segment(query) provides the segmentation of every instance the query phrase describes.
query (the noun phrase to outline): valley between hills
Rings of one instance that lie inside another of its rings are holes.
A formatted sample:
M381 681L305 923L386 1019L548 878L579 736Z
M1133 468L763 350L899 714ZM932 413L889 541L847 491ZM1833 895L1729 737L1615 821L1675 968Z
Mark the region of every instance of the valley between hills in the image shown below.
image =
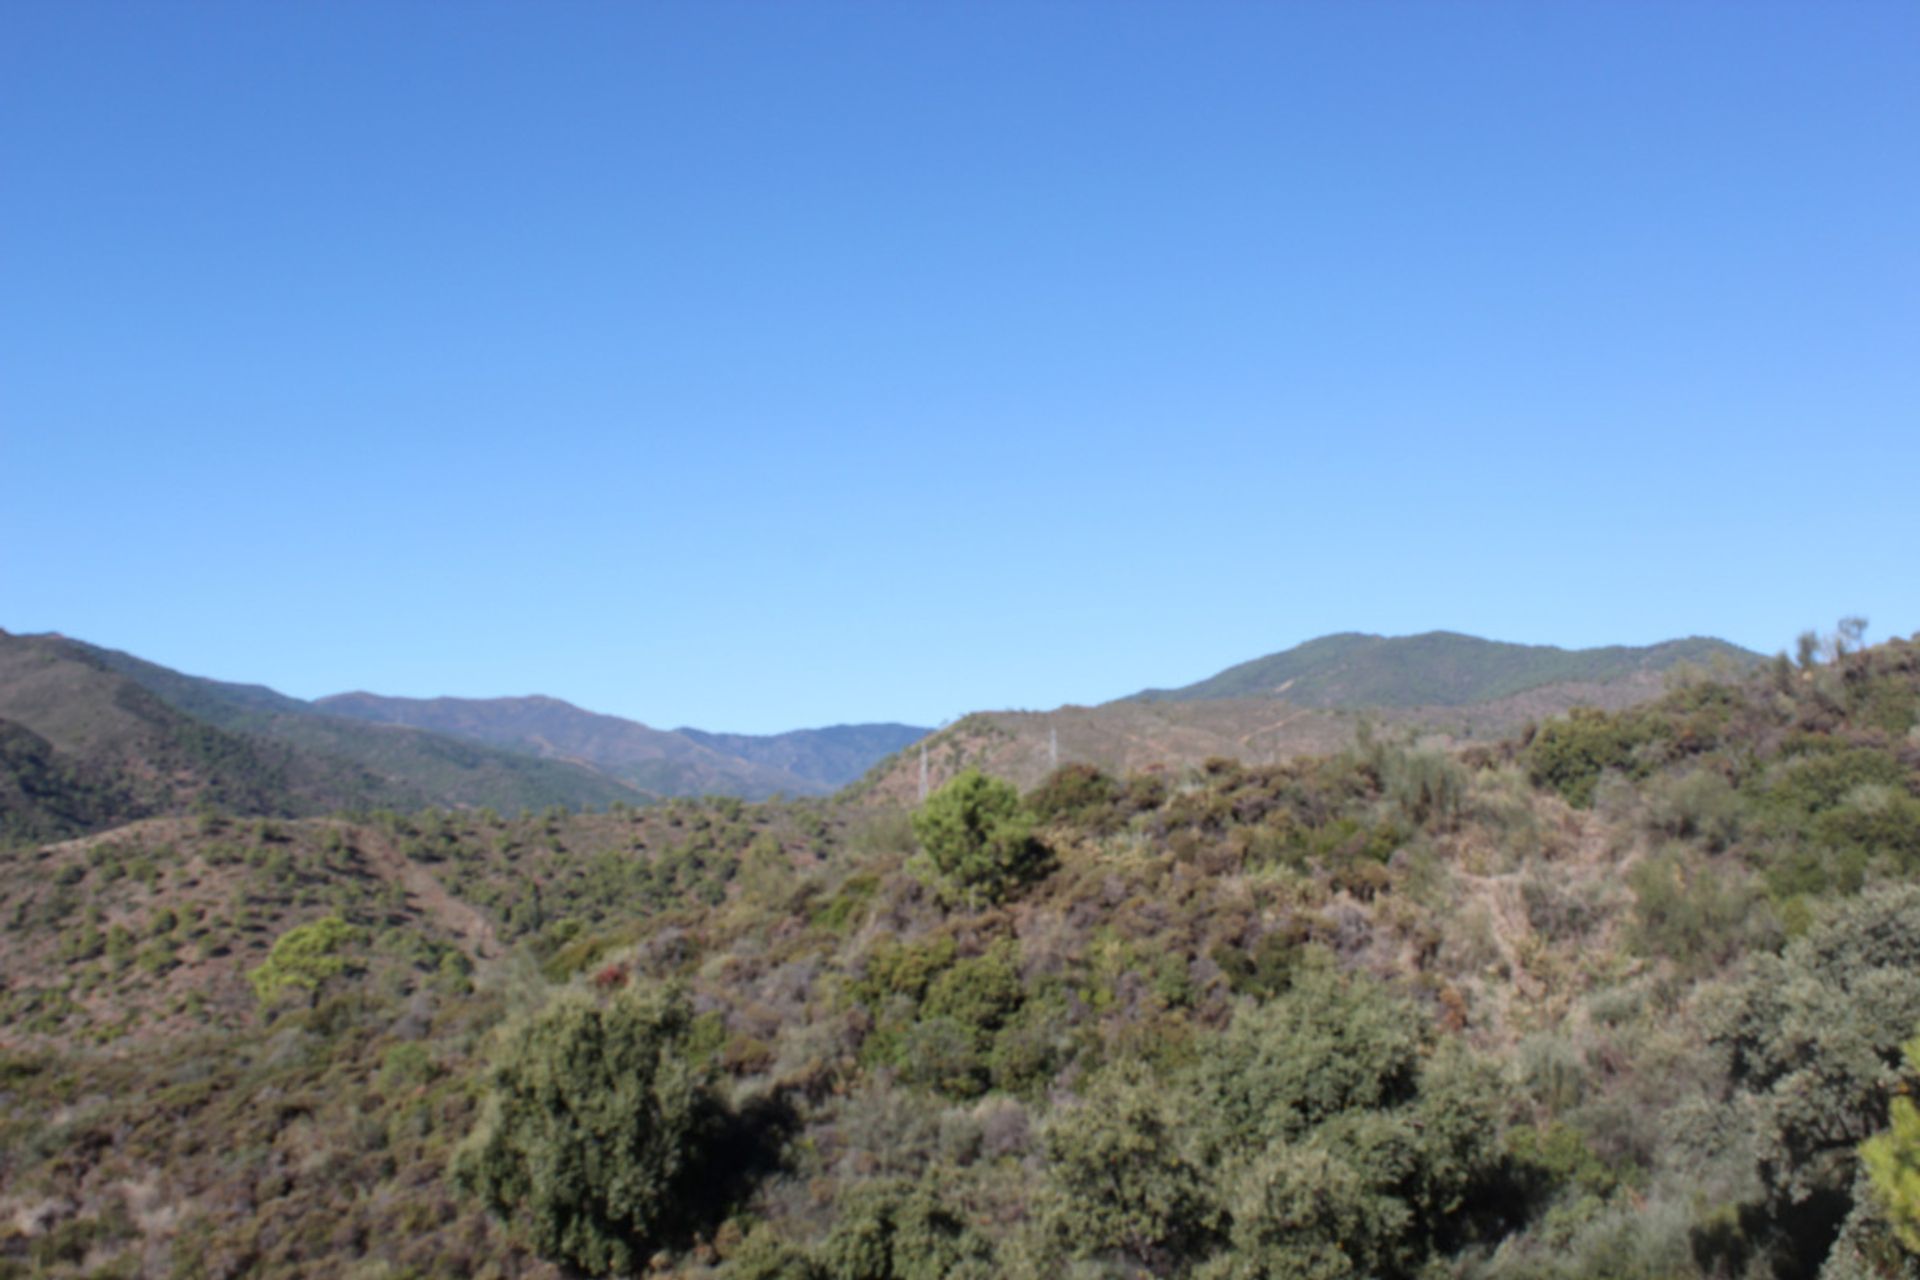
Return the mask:
M57 635L0 638L0 1276L220 1276L1213 1277L1914 1277L1920 1141L1900 1111L1920 1072L1902 1048L1920 1029L1920 638L1862 647L1847 629L1771 661L1715 640L1576 652L1451 636L1330 636L1187 686L1050 711L982 711L940 729L866 724L764 737L654 728L544 698L410 700L355 693L311 702L176 672Z

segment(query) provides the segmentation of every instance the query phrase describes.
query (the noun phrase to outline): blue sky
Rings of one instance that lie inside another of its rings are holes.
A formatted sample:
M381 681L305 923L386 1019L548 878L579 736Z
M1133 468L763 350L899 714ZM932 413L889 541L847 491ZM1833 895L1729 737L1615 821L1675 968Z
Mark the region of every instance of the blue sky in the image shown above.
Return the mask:
M313 696L355 688L405 695L548 693L652 723L750 731L1095 701L1185 681L1326 632L1450 630L1572 646L1713 633L1766 651L1854 612L1879 636L1920 631L1920 7L1903 4L392 4L10 5L0 34L0 628L61 631L187 670Z

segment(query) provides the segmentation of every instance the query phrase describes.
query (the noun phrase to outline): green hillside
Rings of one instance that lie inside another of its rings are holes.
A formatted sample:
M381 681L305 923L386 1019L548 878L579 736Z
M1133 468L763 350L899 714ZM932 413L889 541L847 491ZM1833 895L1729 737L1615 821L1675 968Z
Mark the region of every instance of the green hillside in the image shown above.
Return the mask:
M1717 639L1691 638L1642 647L1614 646L1575 650L1498 642L1447 632L1431 632L1406 638L1347 633L1322 637L1289 650L1233 666L1205 680L1181 688L1146 690L1134 697L1149 701L1185 701L1276 697L1302 706L1326 708L1457 706L1494 701L1555 684L1607 684L1638 675L1663 672L1684 662L1708 668L1719 662L1737 669L1758 663L1761 656Z
M281 743L367 773L382 793L381 806L411 809L429 805L482 806L506 810L550 806L586 807L647 799L647 793L575 763L539 759L521 752L494 748L455 737L396 726L373 726L265 688L189 676L120 652L83 646L108 668L121 672L174 707L220 728Z
M114 771L82 763L77 757L58 751L47 739L24 726L0 718L0 844L55 840L128 821L144 812L141 805Z
M287 814L319 812L371 799L412 798L382 787L378 779L344 761L312 756L283 743L223 729L180 711L146 688L110 669L87 647L57 637L0 635L0 797L0 831L12 838L71 835L139 817L209 805L246 813Z
M198 679L122 654L56 636L0 634L0 835L14 838L66 836L145 816L210 806L241 814L289 816L374 808L415 809L430 805L485 806L514 811L551 805L594 806L646 798L638 790L579 766L544 760L417 731L381 728L317 713L306 704L262 688Z

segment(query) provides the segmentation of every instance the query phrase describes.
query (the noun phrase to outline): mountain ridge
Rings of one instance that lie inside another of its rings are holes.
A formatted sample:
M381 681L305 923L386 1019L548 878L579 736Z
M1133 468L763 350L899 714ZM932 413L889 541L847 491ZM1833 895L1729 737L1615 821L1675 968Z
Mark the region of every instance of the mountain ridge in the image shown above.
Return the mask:
M237 813L282 816L367 809L596 807L682 795L721 794L756 800L778 795L825 795L856 779L877 760L925 732L906 725L840 725L764 736L656 729L540 694L500 699L397 699L361 692L308 702L268 687L188 674L56 632L18 635L0 629L0 823L9 838L55 838L210 803Z
M12 834L73 834L112 822L180 812L204 803L241 813L288 816L373 808L412 809L441 805L541 808L557 802L575 807L649 798L632 787L581 768L415 731L389 732L324 714L270 689L201 679L58 634L18 636L0 631L0 719L8 723L3 760L6 829ZM61 797L63 789L86 799L76 806Z
M1401 733L1460 741L1497 739L1581 705L1614 711L1656 698L1682 667L1751 669L1762 657L1722 640L1693 637L1643 646L1620 645L1574 650L1487 640L1438 630L1406 638L1340 632L1228 668L1205 680L1174 690L1150 690L1094 706L1063 706L1050 711L976 711L925 739L928 786L936 787L965 768L977 768L1025 787L1037 786L1057 765L1072 763L1123 772L1155 767L1190 768L1216 757L1263 764L1338 751L1355 740L1363 721ZM911 803L920 790L920 761L916 753L885 760L855 786L858 793L876 802Z
M48 834L210 802L242 812L293 813L375 808L596 806L674 795L824 795L843 788L902 796L918 790L918 763L902 755L913 742L928 739L938 776L968 761L1033 784L1056 762L1080 760L1112 768L1191 764L1215 755L1266 761L1335 748L1355 733L1355 714L1457 738L1499 734L1581 704L1618 708L1655 695L1680 663L1749 668L1760 656L1711 637L1580 649L1498 642L1442 630L1398 638L1343 631L1228 668L1192 685L1048 713L977 712L936 735L904 724L852 724L761 736L656 728L540 693L491 699L387 697L363 691L304 701L266 687L187 675L128 654L55 634L18 637L0 631L0 648L17 660L29 650L72 667L39 692L19 660L0 670L0 805L23 833Z
M663 794L721 791L757 800L776 794L825 794L844 780L818 780L760 760L715 748L714 741L752 742L750 735L700 735L712 743L693 736L701 731L655 729L641 722L589 710L546 694L489 698L405 698L361 692L324 696L313 704L332 713L375 723L411 726L541 756L576 761L630 783Z
M1198 682L1170 689L1150 688L1116 701L1202 701L1246 697L1282 699L1300 706L1339 709L1461 706L1494 701L1550 685L1574 683L1603 685L1641 673L1659 673L1686 662L1705 667L1721 661L1739 667L1756 665L1763 656L1717 638L1693 636L1641 646L1613 645L1576 649L1490 640L1438 629L1409 636L1387 636L1358 632L1340 632L1312 639L1294 647L1230 666Z
M884 755L927 734L913 725L835 725L763 735L748 733L708 733L702 729L661 729L543 695L476 699L404 699L371 693L337 693L314 702L329 712L378 723L395 723L581 764L661 794L727 793L759 801L773 794L828 794L852 782Z

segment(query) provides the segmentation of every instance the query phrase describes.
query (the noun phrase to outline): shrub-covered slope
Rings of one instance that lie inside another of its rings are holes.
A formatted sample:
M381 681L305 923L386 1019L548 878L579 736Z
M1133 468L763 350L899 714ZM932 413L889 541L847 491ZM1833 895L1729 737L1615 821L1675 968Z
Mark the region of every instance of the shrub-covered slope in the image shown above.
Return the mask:
M1069 765L1011 803L988 781L946 792L928 816L836 802L680 802L593 815L380 814L371 822L162 822L1 857L0 1274L520 1275L649 1268L690 1276L1816 1276L1912 1275L1912 1264L1861 1179L1856 1149L1914 1080L1898 1049L1920 1022L1920 645L1897 642L1823 663L1687 684L1643 708L1554 719L1503 743L1448 752L1378 735L1323 757L1118 775Z
M0 839L54 838L154 814L183 811L199 802L259 813L317 812L362 800L394 798L378 778L348 762L300 752L286 744L224 729L187 714L100 661L92 650L57 637L0 635L0 825Z

